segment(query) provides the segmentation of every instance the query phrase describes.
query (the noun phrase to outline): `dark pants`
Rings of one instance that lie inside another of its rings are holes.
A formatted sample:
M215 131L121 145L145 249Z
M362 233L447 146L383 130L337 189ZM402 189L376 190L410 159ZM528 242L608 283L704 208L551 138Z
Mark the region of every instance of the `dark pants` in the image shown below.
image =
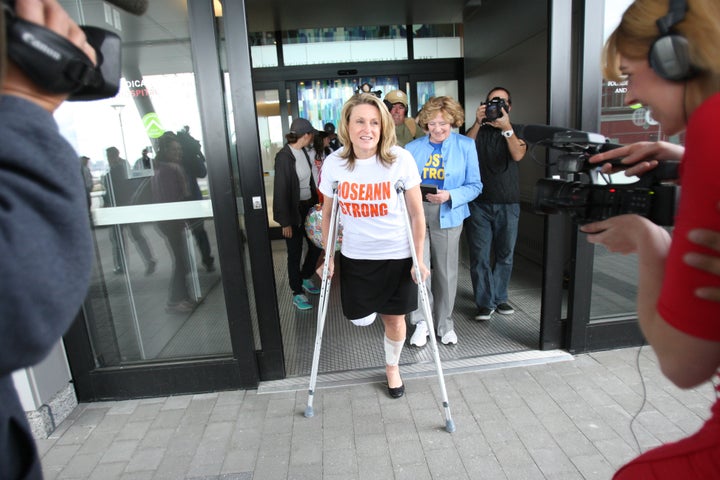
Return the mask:
M477 307L493 309L499 304L508 301L508 288L513 266L514 252L518 231L520 208L519 203L509 204L491 204L471 202L469 205L471 214L466 221L466 236L469 248L470 272ZM494 255L494 264L491 262Z
M192 300L188 291L186 281L186 277L190 272L188 259L187 244L185 234L185 221L164 221L158 223L158 227L166 239L168 244L173 261L173 269L169 289L168 304L174 304L184 300Z
M22 407L14 386L11 375L7 375L0 378L0 402L2 406L0 413L0 479L42 480L41 465L25 412Z
M204 224L203 220L195 220L190 226L198 248L200 251L202 259L202 263L207 267L213 266L214 260L211 254L211 248L208 235L204 228Z
M130 235L138 250L146 267L154 260L153 254L148 242L143 233L140 224L129 224L123 225L112 226L110 230L110 238L112 243L114 264L115 268L119 269L123 268L120 237L126 229L129 231Z
M322 250L313 244L307 236L305 232L304 226L292 226L292 238L285 238L287 249L287 264L289 283L294 295L303 294L302 283L303 279L311 278L314 273ZM303 247L303 243L307 243L307 251L304 261L302 259Z

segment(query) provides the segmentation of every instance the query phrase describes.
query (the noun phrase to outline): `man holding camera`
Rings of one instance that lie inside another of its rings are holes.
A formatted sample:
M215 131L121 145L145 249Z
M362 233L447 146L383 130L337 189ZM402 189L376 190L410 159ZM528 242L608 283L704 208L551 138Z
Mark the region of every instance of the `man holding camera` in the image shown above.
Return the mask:
M478 313L474 318L479 321L489 320L495 311L506 316L515 312L508 302L508 286L512 270L514 248L517 236L520 208L519 173L518 162L525 156L527 144L516 135L517 130L510 120L510 114L512 104L510 92L502 87L495 87L487 95L487 100L480 105L476 112L476 121L466 134L469 138L475 138L483 187L482 193L470 204L470 216L466 221L466 233L469 249L471 277ZM494 257L494 267L490 262Z

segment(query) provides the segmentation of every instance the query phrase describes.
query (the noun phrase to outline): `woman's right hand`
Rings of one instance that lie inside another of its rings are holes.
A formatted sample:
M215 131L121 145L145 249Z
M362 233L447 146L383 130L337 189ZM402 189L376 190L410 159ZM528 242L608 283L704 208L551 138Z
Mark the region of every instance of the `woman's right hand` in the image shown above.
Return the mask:
M282 236L285 238L292 238L293 230L291 226L284 226L286 227L282 227Z
M430 275L430 271L423 262L419 262L420 275L422 279L424 283ZM417 275L414 265L411 269L411 275L413 280L416 284L418 283L417 279Z
M613 159L622 158L621 163L624 165L632 165L624 171L626 176L640 176L648 171L653 169L658 165L659 161L680 161L684 153L684 147L664 141L652 142L644 141L646 142L638 142L591 156L588 160L591 163L599 163L608 162ZM601 169L601 173L614 173L620 170L609 163L604 163Z
M688 232L688 239L693 243L713 251L716 255L706 253L692 252L686 253L683 258L684 262L690 266L716 276L720 277L720 232L706 229L694 229ZM699 298L720 302L720 287L715 287L707 286L698 288L695 293ZM720 203L718 206L720 210Z
M330 261L328 265L328 278L332 278L334 271L334 260L333 262L334 257L330 256ZM323 272L325 263L322 261L316 270L317 275L322 279L323 279Z

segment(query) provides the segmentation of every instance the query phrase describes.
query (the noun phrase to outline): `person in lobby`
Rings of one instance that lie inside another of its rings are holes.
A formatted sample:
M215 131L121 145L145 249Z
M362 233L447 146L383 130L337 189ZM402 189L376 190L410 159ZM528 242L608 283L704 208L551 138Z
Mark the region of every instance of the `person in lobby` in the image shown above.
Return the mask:
M649 106L666 135L676 135L685 131L685 146L680 165L682 190L672 233L639 215L621 215L580 227L591 243L605 246L609 251L638 255L637 313L640 329L656 355L663 375L680 388L691 388L716 378L720 364L720 303L703 296L720 288L720 277L708 269L708 260L717 256L717 247L706 248L713 240L712 232L720 232L720 216L717 209L720 198L716 139L720 133L720 6L716 0L636 0L626 10L619 25L607 40L604 52L604 69L607 80L627 80L626 105L641 104ZM635 479L720 478L720 400L716 399L710 417L698 431L684 439L649 450L620 468L613 478L618 480ZM642 145L622 162L629 163L640 160L641 169L653 166L653 157L641 157L640 150L661 147L658 152L667 157L668 149L656 144ZM623 151L596 155L590 161L601 163L629 153L630 146Z
M76 318L87 293L92 268L93 250L86 191L78 164L78 154L60 133L52 114L71 92L51 93L37 80L31 80L19 65L8 59L5 22L20 18L53 32L87 58L88 63L95 64L96 53L88 43L84 33L56 0L16 0L12 16L5 14L6 2L2 2L0 17L0 160L0 251L0 277L2 281L0 298L0 479L40 480L44 477L35 441L13 380L13 372L36 365L53 349Z
M169 289L166 312L173 314L184 314L192 312L197 306L197 302L193 298L187 285L187 277L190 272L187 249L188 248L185 231L188 226L186 220L177 219L160 221L156 225L166 240L172 257L173 267L169 284ZM166 203L188 201L192 199L187 180L182 165L182 147L174 132L165 132L158 140L158 150L155 159L155 172L151 182L153 200L157 203Z
M417 124L415 120L407 117L408 109L408 98L406 93L401 90L392 90L385 95L384 102L391 114L395 126L397 142L399 146L403 147L414 139L421 138L425 133Z
M102 178L102 183L105 189L104 200L104 207L126 206L132 205L136 187L129 180L128 173L129 163L121 157L117 147L111 146L106 149L106 155L109 165L109 170ZM141 224L137 223L129 223L125 225L110 226L110 237L113 250L114 274L124 273L123 256L127 254L123 249L122 237L125 230L128 230L145 266L145 275L151 275L155 270L157 262L148 241L143 232Z
M342 146L338 138L336 131L335 125L330 122L324 123L323 131L327 134L328 140L329 138L327 148L330 150L326 152L328 154L341 148Z
M200 142L190 134L190 126L185 126L177 132L177 137L183 150L181 166L182 165L188 184L188 188L191 196L191 200L203 200L203 195L198 184L198 178L207 178L207 173L206 160L202 152ZM201 254L202 262L207 272L212 272L215 270L214 259L210 242L207 232L204 227L204 221L201 217L193 220L190 224L191 230L197 246Z
M81 171L83 178L86 193L87 197L88 208L91 209L92 201L91 194L93 190L94 186L94 180L92 174L88 165L90 160L90 158L84 155L80 157Z
M470 270L475 302L478 309L475 319L481 321L489 320L494 312L508 316L515 312L508 299L508 288L512 272L514 251L518 230L520 211L519 162L525 155L527 148L526 142L517 136L518 127L511 123L512 98L509 91L503 87L494 87L488 94L485 101L476 109L476 121L466 134L476 142L483 188L482 193L470 203L470 216L466 222L466 236L469 248Z
M458 340L452 316L457 289L460 241L464 221L470 214L468 203L475 199L482 190L482 185L475 142L468 137L455 133L452 129L463 125L465 117L464 108L454 99L447 96L431 97L424 105L417 119L419 126L429 134L404 146L414 157L422 179L422 184L433 187L436 192L423 195L423 205L427 227L424 244L424 258L430 261L432 274L426 282L438 336L443 344L456 344ZM420 347L426 344L429 333L423 309L419 308L411 314L411 323L416 327L409 344Z
M289 284L293 297L293 305L300 311L312 309L312 305L305 293L316 295L320 290L314 283L312 279L322 250L312 242L305 232L304 221L311 207L318 203L315 165L305 148L311 146L316 131L308 120L303 118L296 118L291 123L290 130L286 136L286 145L276 154L273 199L273 213L275 222L280 224L287 248L287 268ZM307 251L303 260L303 245Z
M378 311L383 322L385 333L383 343L385 357L388 394L393 398L403 397L405 389L399 370L399 361L406 337L405 315L415 310L418 302L418 292L411 248L416 252L420 277L424 281L429 273L423 261L423 246L425 231L425 220L420 192L420 177L414 159L408 151L396 145L395 130L391 115L377 96L367 93L353 95L344 105L338 131L343 148L325 159L320 189L326 199L322 211L322 245L328 245L328 231L332 213L333 186L337 184L339 216L344 227L339 261L341 298L343 313L351 321L375 316ZM399 181L404 185L407 214L401 205L396 187ZM406 223L408 213L412 234L412 244L408 236ZM330 260L327 273L332 277L335 262ZM317 272L324 271L322 264Z

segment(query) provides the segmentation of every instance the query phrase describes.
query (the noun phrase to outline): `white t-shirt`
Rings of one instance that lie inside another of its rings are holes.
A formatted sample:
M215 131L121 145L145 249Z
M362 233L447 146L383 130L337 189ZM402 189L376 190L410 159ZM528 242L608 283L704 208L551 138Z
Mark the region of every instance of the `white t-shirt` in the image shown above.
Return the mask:
M357 159L353 170L347 170L346 165L347 161L339 156L341 150L328 156L323 163L321 183L319 188L328 201L332 201L333 183L338 181L338 192L339 208L343 227L341 253L349 258L376 260L409 258L411 254L405 223L403 216L406 209L401 207L396 190L397 182L402 181L407 190L420 184L421 180L415 160L408 151L395 145L391 151L396 157L393 164L387 167L380 163L376 156L366 159Z
M310 185L311 169L311 162L308 161L307 153L302 149L298 149L291 147L289 147L296 160L295 164L297 177L298 175L300 193L299 200L309 200L312 194Z

